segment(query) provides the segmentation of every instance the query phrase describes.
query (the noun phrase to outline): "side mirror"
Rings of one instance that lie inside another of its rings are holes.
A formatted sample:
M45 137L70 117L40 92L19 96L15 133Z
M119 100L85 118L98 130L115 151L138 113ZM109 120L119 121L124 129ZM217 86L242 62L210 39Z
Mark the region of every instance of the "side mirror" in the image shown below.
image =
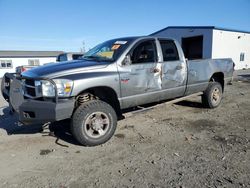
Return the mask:
M122 65L131 65L132 61L131 60L131 56L130 55L126 55L124 61L123 59Z

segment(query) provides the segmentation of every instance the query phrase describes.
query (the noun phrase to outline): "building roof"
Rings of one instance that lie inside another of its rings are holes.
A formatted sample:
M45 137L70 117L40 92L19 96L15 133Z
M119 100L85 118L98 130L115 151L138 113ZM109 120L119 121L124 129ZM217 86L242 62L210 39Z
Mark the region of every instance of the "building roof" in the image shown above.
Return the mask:
M0 57L4 58L17 57L15 58L20 57L56 57L60 54L65 52L62 51L15 51L17 50L12 51L4 50L0 50Z
M246 33L250 34L250 31L239 30L226 28L219 27L213 26L169 26L167 27L162 29L151 34L149 35L154 35L159 33L168 29L213 29L226 31L237 32Z

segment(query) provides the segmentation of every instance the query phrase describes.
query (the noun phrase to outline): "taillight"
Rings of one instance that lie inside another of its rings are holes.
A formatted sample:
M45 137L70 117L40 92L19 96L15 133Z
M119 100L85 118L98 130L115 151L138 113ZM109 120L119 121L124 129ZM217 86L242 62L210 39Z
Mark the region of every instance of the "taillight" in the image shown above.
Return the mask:
M22 67L21 70L21 72L23 72L27 70L26 68Z

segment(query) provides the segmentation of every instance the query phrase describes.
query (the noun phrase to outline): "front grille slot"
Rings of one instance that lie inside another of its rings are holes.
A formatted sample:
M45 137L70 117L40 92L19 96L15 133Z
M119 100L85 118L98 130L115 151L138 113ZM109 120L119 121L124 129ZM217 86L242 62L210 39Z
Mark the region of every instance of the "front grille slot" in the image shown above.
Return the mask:
M26 78L25 83L26 85L31 86L35 86L35 80L27 79Z
M24 94L25 98L33 98L31 99L42 97L41 88L41 83L40 81L36 81L31 79L26 79L23 81L24 85Z
M26 87L26 93L31 96L34 97L36 96L36 92L35 88Z

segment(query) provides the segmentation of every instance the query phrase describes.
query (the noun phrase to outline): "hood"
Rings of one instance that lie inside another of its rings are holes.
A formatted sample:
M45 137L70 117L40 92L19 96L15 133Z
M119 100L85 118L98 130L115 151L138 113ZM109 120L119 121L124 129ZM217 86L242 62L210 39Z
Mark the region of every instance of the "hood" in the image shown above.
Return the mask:
M97 69L106 67L111 62L101 62L82 60L74 60L72 61L58 62L45 65L34 68L29 70L22 73L22 76L35 78L46 77L50 77L52 78L60 75L61 76L70 74L83 71L94 69Z

